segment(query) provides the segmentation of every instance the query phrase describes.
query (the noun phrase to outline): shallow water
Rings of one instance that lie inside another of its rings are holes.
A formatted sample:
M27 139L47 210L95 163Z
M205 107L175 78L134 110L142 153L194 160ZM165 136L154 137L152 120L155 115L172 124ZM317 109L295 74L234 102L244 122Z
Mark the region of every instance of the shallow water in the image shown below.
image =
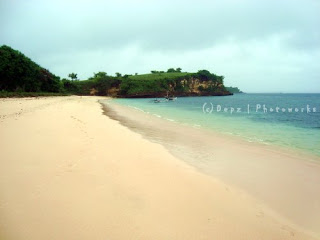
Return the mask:
M214 130L224 134L238 136L250 142L258 142L269 145L275 145L287 148L297 149L320 156L320 94L234 94L236 95L221 97L187 97L179 98L175 101L165 101L163 100L159 103L155 103L150 99L116 99L115 102L123 105L132 107L164 119L195 127Z

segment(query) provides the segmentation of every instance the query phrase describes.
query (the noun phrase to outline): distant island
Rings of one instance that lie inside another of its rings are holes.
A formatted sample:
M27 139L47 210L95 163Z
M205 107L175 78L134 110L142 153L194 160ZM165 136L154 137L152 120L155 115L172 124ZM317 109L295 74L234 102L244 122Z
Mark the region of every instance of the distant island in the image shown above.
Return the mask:
M237 87L226 87L227 91L231 92L232 93L244 93Z
M242 92L236 87L224 87L224 77L211 73L207 70L200 70L195 73L182 72L182 68L170 68L166 71L161 71L153 70L148 74L140 74L136 73L133 75L116 73L114 77L104 72L93 73L95 74L87 80L78 80L76 73L70 73L68 77L72 80L60 78L30 59L20 52L8 46L4 45L0 47L0 96L4 97L17 96L15 97L23 96L60 95L67 95L71 94L82 95L90 95L107 96L127 98L149 98L169 96L224 96Z

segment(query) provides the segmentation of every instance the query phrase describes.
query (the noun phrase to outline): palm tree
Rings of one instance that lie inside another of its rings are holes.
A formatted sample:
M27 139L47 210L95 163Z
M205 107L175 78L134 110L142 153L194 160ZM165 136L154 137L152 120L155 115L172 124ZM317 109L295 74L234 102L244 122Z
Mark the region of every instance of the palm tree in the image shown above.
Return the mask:
M77 80L77 74L73 73L71 73L67 76L69 77L73 80L71 81L76 80Z

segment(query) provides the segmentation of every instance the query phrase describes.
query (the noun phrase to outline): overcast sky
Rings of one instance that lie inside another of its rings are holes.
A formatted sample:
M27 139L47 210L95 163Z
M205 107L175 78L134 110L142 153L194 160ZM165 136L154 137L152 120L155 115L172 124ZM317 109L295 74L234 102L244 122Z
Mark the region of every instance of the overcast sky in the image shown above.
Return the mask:
M36 62L62 78L66 78L69 73L75 72L81 80L92 76L94 72L104 71L111 75L119 72L124 74L147 73L151 70L166 70L171 67L180 67L185 71L192 72L203 69L225 76L225 85L230 86L237 86L245 92L320 92L320 0L207 0L183 0L104 0L0 0L0 45L6 44L22 52Z

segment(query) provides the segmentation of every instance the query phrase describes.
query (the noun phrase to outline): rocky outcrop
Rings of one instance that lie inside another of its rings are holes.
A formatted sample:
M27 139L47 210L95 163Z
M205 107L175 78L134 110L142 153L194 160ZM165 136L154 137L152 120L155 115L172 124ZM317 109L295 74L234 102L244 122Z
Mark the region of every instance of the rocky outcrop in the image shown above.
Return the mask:
M167 96L185 97L192 96L222 96L233 95L233 93L227 91L223 84L219 83L215 83L211 81L202 81L196 78L191 78L189 79L184 79L177 83L175 82L168 85L169 90L163 91L159 91L155 92L151 91L150 92L146 91L132 94L128 94L121 95L120 91L115 89L107 93L111 96L115 97L136 98L159 98Z

